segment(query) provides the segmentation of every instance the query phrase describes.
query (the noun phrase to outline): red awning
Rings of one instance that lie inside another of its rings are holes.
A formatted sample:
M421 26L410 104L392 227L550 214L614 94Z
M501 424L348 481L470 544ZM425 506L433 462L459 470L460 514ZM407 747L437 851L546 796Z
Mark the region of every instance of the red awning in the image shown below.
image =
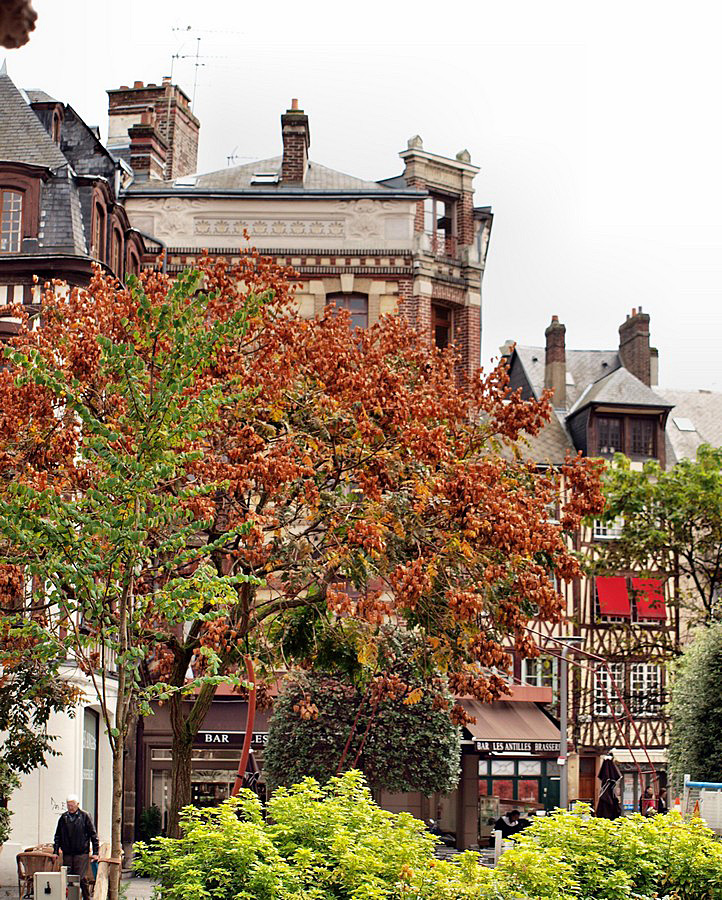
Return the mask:
M617 576L613 577L596 577L596 584L597 593L599 601L600 614L604 616L615 616L631 618L631 606L625 577Z
M662 581L657 579L632 578L632 587L636 593L637 615L638 619L666 619L666 608L664 594L664 586Z

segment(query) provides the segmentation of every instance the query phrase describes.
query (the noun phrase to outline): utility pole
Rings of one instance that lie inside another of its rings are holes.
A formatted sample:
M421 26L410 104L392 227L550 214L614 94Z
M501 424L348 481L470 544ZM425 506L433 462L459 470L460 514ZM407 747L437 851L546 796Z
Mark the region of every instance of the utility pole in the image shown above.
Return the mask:
M569 802L568 747L568 712L569 700L568 655L570 647L583 643L583 638L579 636L568 636L555 639L562 644L561 652L559 686L560 684L560 752L558 762L560 769L560 808L568 810Z

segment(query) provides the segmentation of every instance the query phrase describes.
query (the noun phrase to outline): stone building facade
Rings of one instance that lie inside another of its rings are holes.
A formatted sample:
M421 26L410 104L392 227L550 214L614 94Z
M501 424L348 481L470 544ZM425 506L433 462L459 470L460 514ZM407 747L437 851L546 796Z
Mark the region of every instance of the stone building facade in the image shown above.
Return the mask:
M317 316L330 302L351 308L357 325L371 325L386 313L400 313L442 347L454 343L461 355L461 369L470 376L480 364L481 318L481 286L492 219L489 207L473 207L473 182L478 170L464 150L451 159L428 152L417 135L400 155L404 165L403 174L374 183L321 166L310 158L311 134L308 116L294 103L281 117L282 153L278 156L205 174L191 173L196 151L188 149L199 133L178 89L169 84L144 86L138 81L134 87L110 91L110 144L130 161L135 177L122 193L133 225L154 240L146 240L145 265L153 265L164 252L168 272L177 272L194 262L203 251L233 259L245 243L244 232L260 253L294 269L300 286L296 295L303 316ZM169 129L168 109L174 125Z

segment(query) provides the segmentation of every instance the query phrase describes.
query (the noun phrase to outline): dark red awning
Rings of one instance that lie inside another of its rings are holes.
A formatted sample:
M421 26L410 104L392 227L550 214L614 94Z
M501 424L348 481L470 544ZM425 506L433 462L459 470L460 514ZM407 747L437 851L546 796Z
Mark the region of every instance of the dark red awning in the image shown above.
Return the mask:
M596 577L596 585L601 616L614 616L631 618L631 605L625 577L617 576L610 577Z
M664 594L664 586L662 581L657 579L632 578L632 587L636 593L637 615L638 619L666 619L666 608Z

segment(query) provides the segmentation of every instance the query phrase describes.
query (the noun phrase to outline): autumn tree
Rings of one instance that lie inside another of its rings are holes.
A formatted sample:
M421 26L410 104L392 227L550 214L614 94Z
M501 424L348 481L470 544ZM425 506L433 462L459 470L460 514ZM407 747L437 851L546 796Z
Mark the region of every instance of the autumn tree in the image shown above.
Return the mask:
M143 289L123 290L97 276L86 295L47 298L46 329L24 331L15 341L5 390L20 391L4 409L0 443L20 441L22 461L38 495L66 471L73 474L73 490L99 503L97 482L75 478L75 456L91 433L77 425L72 403L59 421L47 396L94 397L110 363L123 391L122 415L139 395L147 406L161 377L167 386L164 402L175 416L192 407L194 432L185 434L175 422L151 429L153 453L163 454L162 478L151 487L153 529L132 517L147 514L141 502L118 533L103 532L109 547L121 542L127 555L124 573L135 573L137 546L152 538L140 577L148 596L148 677L157 682L156 696L169 702L174 735L171 828L190 797L190 748L221 678L234 676L246 653L271 672L279 662L276 635L289 615L303 608L357 624L359 654L373 656L382 624L393 623L423 636L419 667L446 674L451 691L490 700L506 690L497 672L508 666L511 646L526 655L537 651L525 627L531 618L558 621L565 609L549 573L563 580L579 574L565 537L585 516L601 509L596 463L570 459L560 473L540 473L514 450L522 435L536 433L550 413L548 401L525 401L510 392L504 368L460 382L452 351L440 352L399 317L388 317L364 331L352 331L347 313L331 308L318 319L304 320L296 311L286 273L251 253L235 265L206 262L201 266L205 301L191 332L175 315L162 314L170 345L182 336L183 354L172 367L148 355L156 340L141 316L160 316L177 287L158 272L142 277ZM170 583L190 597L200 586L187 583L191 569L206 562L199 570L213 588L233 586L234 602L191 604L180 630L175 605L166 610L157 571L179 576ZM40 357L54 367L59 353L70 375L63 382L12 380ZM561 478L566 490L560 524L549 520L548 505L558 500ZM115 421L113 406L92 407L93 422ZM110 424L103 452L114 459L117 428ZM391 688L379 672L379 698ZM6 479L11 486L18 467L8 464ZM204 681L189 689L188 672ZM147 422L142 415L129 432ZM179 282L193 285L194 273Z
M678 581L677 602L692 612L692 621L708 624L720 617L720 593L722 589L722 449L703 444L698 450L696 459L683 459L667 471L655 460L646 461L641 470L633 469L628 459L620 454L607 469L604 476L605 509L602 521L623 523L620 536L603 547L600 564L616 571L626 568L656 576L660 574Z

